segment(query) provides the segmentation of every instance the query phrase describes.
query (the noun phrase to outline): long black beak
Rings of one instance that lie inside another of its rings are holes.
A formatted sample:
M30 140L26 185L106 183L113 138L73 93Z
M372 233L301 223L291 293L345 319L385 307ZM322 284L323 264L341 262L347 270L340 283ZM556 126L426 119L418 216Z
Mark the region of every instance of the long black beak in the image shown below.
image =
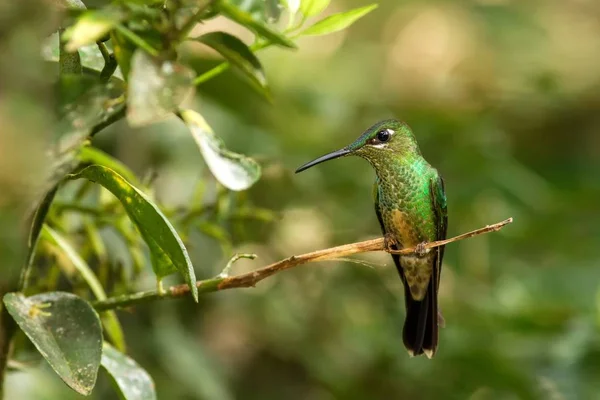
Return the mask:
M296 170L295 173L301 172L313 166L321 163L326 161L341 157L349 154L351 151L345 148L329 153L303 165Z

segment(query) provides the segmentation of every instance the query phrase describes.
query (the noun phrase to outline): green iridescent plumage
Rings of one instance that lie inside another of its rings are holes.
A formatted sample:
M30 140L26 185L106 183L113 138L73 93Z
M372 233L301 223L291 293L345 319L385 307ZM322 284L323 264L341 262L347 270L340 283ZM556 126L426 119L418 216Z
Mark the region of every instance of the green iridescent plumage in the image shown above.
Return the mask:
M422 243L445 239L447 228L447 211L444 184L436 169L430 166L422 156L413 133L405 123L394 120L385 120L374 125L366 131L352 144L340 150L328 154L302 166L296 171L299 172L324 161L348 155L356 155L365 159L374 167L377 176L374 189L375 210L383 232L392 247L398 249L406 247L421 247ZM437 298L444 248L443 246L421 254L399 256L392 255L405 289L405 303L407 312L403 333L403 342L412 356L424 353L431 358L437 349L438 335L438 319Z

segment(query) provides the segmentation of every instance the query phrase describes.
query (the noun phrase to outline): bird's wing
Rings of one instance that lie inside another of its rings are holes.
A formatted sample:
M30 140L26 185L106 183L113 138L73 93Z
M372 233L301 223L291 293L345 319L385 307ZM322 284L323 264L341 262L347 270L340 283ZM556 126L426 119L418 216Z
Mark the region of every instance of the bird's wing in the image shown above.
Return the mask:
M446 239L448 222L447 209L447 204L443 179L437 173L436 176L431 178L430 183L432 202L436 225L436 240L442 240ZM434 274L436 274L437 286L439 289L439 280L441 272L442 262L445 246L436 247L436 255L434 263Z
M396 254L390 254L396 266L397 270L404 285L405 302L407 307L411 299L410 294L410 290L408 286L404 275L404 271L401 265L400 260L400 256ZM385 227L381 213L379 201L379 197L378 182L376 181L373 187L373 197L375 206L375 210L378 220L380 224L381 230L384 236L386 235L386 231ZM400 248L396 245L394 245L395 250Z

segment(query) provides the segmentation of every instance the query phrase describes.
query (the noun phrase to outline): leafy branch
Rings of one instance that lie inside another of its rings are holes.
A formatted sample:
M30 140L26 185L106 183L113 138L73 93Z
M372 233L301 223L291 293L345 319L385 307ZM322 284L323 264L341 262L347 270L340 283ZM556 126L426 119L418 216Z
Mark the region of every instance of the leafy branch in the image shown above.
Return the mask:
M393 254L407 255L416 253L417 248L413 247L397 250L391 250L387 248L385 238L378 238L370 240L353 243L320 250L287 258L250 272L233 276L226 276L220 275L214 278L197 281L196 286L199 294L212 292L235 288L244 288L253 287L259 282L275 274L304 264L321 261L334 260L351 255L368 252L383 251ZM165 290L164 295L155 290L140 292L128 295L117 296L93 302L92 305L96 310L101 311L132 306L162 299L187 296L190 292L190 287L186 284L172 286ZM422 248L426 250L434 248L488 233L498 231L514 221L512 217L503 221L474 230L448 239L426 243ZM246 258L252 258L247 255L242 256ZM230 261L228 267L232 266Z

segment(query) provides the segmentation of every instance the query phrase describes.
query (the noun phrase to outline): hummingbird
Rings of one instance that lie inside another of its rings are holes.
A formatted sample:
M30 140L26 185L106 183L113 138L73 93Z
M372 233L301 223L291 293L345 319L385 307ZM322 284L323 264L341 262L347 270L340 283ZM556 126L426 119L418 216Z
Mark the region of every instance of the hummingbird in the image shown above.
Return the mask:
M424 248L426 243L445 239L447 232L447 206L444 183L439 173L423 158L412 130L406 123L393 119L388 119L374 124L351 144L339 150L331 152L301 166L295 171L298 173L323 162L341 157L355 155L367 160L376 172L373 194L376 214L388 249L396 250L415 247L415 253L407 255L391 255L403 284L406 313L403 329L403 342L411 357L425 354L429 359L435 355L438 344L438 327L444 324L442 316L438 311L438 291L444 250L444 246L428 249Z

